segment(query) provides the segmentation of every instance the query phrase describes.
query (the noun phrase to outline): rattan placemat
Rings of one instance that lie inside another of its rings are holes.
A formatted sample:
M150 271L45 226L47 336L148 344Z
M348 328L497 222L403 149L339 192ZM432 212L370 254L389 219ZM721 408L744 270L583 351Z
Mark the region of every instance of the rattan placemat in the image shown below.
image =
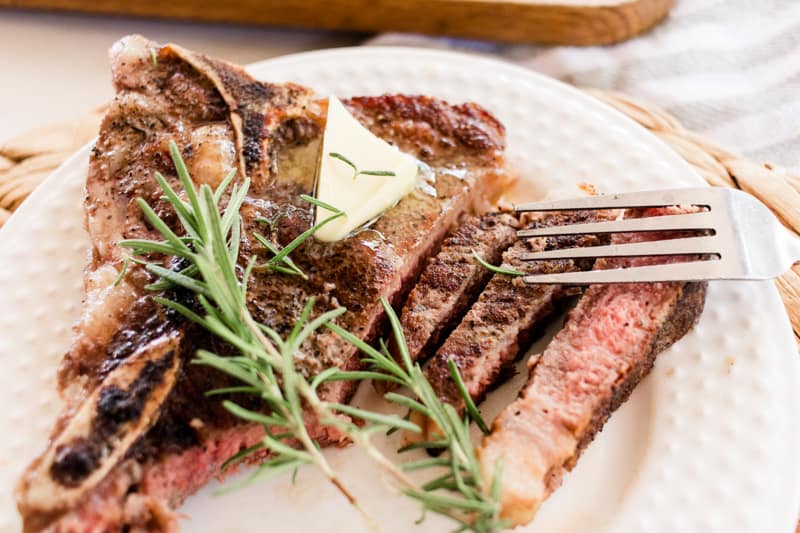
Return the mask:
M685 128L673 117L658 108L622 94L588 89L589 94L610 105L645 127L664 141L698 170L710 185L739 188L757 197L768 206L796 236L800 232L800 177L774 165L749 160ZM71 154L95 136L104 111L101 107L78 121L59 123L28 131L0 145L0 227L37 186ZM800 343L800 264L775 281L787 309L797 341ZM800 522L795 532L800 533Z

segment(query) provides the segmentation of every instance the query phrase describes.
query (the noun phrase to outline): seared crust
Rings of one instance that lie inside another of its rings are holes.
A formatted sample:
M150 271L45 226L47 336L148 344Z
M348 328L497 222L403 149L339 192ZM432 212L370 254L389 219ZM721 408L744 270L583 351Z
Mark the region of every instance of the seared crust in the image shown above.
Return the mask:
M416 152L423 159L448 157L451 163L463 165L465 156L477 155L482 158L485 153L505 149L505 129L497 119L482 107L474 103L466 103L452 106L434 98L420 95L383 95L371 97L357 97L350 100L351 108L362 122L378 135L396 139L402 143L401 149ZM370 109L369 116L359 116L357 108Z
M564 299L576 293L575 289L552 285L525 284L521 279L496 273L467 313L425 367L425 375L441 399L451 404L460 412L464 409L463 399L450 374L449 361L454 361L471 397L479 402L490 389L498 383L513 362L542 328L546 321L560 306ZM591 246L607 242L606 236L585 235L581 236L563 236L520 240L504 252L502 266L530 273L550 273L591 268L592 260L575 262L570 260L547 261L528 263L518 259L524 253L562 248ZM528 227L536 227L579 223L608 218L614 215L610 212L576 212L568 214L549 214L531 221Z
M461 220L455 230L446 238L437 254L430 258L419 280L409 295L399 317L411 359L425 358L437 347L442 336L447 334L461 318L491 277L492 273L478 264L473 257L473 251L492 265L501 259L502 254L516 239L517 219L507 213L490 213L479 217L467 217Z

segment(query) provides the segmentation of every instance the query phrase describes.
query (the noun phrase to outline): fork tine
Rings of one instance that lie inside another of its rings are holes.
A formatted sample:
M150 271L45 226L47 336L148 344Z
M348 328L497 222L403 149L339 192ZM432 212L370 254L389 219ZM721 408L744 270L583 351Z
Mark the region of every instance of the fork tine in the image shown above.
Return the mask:
M678 281L699 281L713 279L742 279L742 274L726 270L726 261L711 259L707 260L644 266L638 267L536 275L526 276L522 278L526 283L545 284L585 285L592 284L621 283Z
M604 209L642 207L659 207L675 205L707 205L707 201L698 204L698 199L715 198L716 191L712 188L694 188L638 192L632 193L600 195L561 200L525 203L513 206L516 212L537 211L562 211L592 209Z
M623 257L646 256L682 255L695 254L708 254L721 255L718 236L704 236L652 241L609 245L589 247L560 249L522 254L519 258L524 261L595 257Z
M682 230L700 230L713 228L712 221L717 215L710 211L696 213L625 219L619 220L555 226L522 230L517 232L518 237L532 237L597 233Z

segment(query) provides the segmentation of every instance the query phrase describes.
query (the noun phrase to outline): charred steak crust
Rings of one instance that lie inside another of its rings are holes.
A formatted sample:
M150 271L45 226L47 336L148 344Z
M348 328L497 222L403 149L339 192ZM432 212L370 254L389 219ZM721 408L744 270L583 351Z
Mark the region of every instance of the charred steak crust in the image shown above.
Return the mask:
M143 343L161 345L168 340L176 346L168 382L158 387L159 396L148 403L150 409L122 440L109 441L102 468L63 498L56 489L46 501L29 490L38 480L58 487L50 472L54 450L49 449L30 466L16 493L26 530L67 530L89 526L101 531L173 529L175 517L168 511L219 473L224 460L261 439L263 428L234 418L204 393L210 389L231 384L230 379L216 371L187 363L200 347L224 354L230 349L206 333L155 306L144 287L154 279L143 269L133 264L120 284L114 283L124 258L116 244L121 238L159 238L143 218L135 200L142 196L173 228L178 220L162 200L153 176L160 171L173 187L179 188L168 152L168 141L175 140L195 181L215 185L233 167L253 180L243 208L242 264L265 250L251 236L255 230L282 246L312 225L313 211L298 195L312 192L324 123L324 104L313 100L311 91L298 85L257 83L240 68L171 45L161 46L136 35L117 42L111 51L116 97L105 118L90 162L86 200L87 225L93 246L92 259L85 273L86 300L73 345L62 363L59 382L69 407L52 432L55 443L73 424L72 412L83 409L96 413L113 404L118 393L108 386L135 355L140 366L158 356L140 349ZM379 298L402 295L447 231L463 213L483 208L488 196L499 194L509 180L503 161L504 132L500 123L474 103L454 106L429 97L388 95L349 99L344 104L373 132L419 158L430 176L428 187L415 190L370 226L335 244L309 240L293 252L293 258L309 276L309 280L262 271L253 276L247 304L256 319L285 334L310 296L316 297L314 315L340 305L349 309L337 322L366 341L380 331L384 317ZM356 350L329 331L321 331L308 338L297 357L297 367L309 377L332 365L348 370L360 366ZM326 385L320 393L328 401L347 402L354 386L342 383ZM310 421L312 434L322 444L345 444L340 434ZM281 217L271 229L255 222L257 216L273 219ZM85 403L95 391L104 391L104 402ZM255 410L262 407L251 399L234 398ZM177 270L182 265L169 260L164 265ZM123 419L127 409L111 409ZM102 431L91 436L102 440Z
M489 213L480 217L470 216L460 221L454 231L446 238L437 254L430 258L420 278L409 295L400 315L400 320L410 356L414 360L426 357L460 320L465 310L472 304L491 277L491 272L478 264L472 255L473 250L485 260L493 264L501 258L502 254L516 239L516 230L519 225L516 218L506 213Z
M487 153L505 148L505 129L497 119L482 107L474 103L468 103L452 106L429 96L384 96L350 98L348 105L360 121L381 137L403 140L408 144L400 148L416 153L423 160L447 155L451 163L463 164L463 157L476 154L482 157ZM369 115L360 115L360 109L370 109Z
M449 361L455 362L471 396L476 401L480 401L491 388L496 385L513 362L542 328L546 321L574 291L560 286L526 284L520 279L495 273L468 312L425 367L425 375L441 399L453 405L460 411L464 409L464 402L450 374ZM532 273L564 272L591 268L592 261L577 261L565 260L528 263L520 261L520 255L529 252L562 248L592 246L606 242L606 236L585 235L581 236L564 236L519 240L503 253L503 266ZM611 213L586 211L567 214L549 214L529 222L528 227L536 227L584 222L609 218Z

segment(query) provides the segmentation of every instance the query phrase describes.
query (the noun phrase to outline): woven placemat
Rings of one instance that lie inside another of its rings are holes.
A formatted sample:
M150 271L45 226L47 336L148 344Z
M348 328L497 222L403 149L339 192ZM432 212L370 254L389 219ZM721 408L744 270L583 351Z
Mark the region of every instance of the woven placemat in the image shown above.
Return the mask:
M784 169L770 164L751 161L683 127L678 120L658 108L620 93L586 89L586 92L613 107L645 127L664 141L699 171L710 185L737 188L754 195L771 208L786 227L796 235L800 232L800 176L790 174ZM105 109L104 105L78 121L58 123L29 131L0 145L0 227L37 186L71 154L95 136ZM800 264L775 281L788 312L796 339L800 344ZM800 533L800 521L795 532Z
M751 161L685 128L673 117L657 108L623 94L588 89L588 93L617 109L657 135L698 170L708 183L714 186L738 188L754 195L771 208L782 222L797 235L800 230L800 176L789 174L786 170L770 164ZM104 111L101 107L80 120L55 124L29 131L0 145L0 226L43 179L76 150L95 136ZM796 338L800 344L800 264L775 281L787 309Z

